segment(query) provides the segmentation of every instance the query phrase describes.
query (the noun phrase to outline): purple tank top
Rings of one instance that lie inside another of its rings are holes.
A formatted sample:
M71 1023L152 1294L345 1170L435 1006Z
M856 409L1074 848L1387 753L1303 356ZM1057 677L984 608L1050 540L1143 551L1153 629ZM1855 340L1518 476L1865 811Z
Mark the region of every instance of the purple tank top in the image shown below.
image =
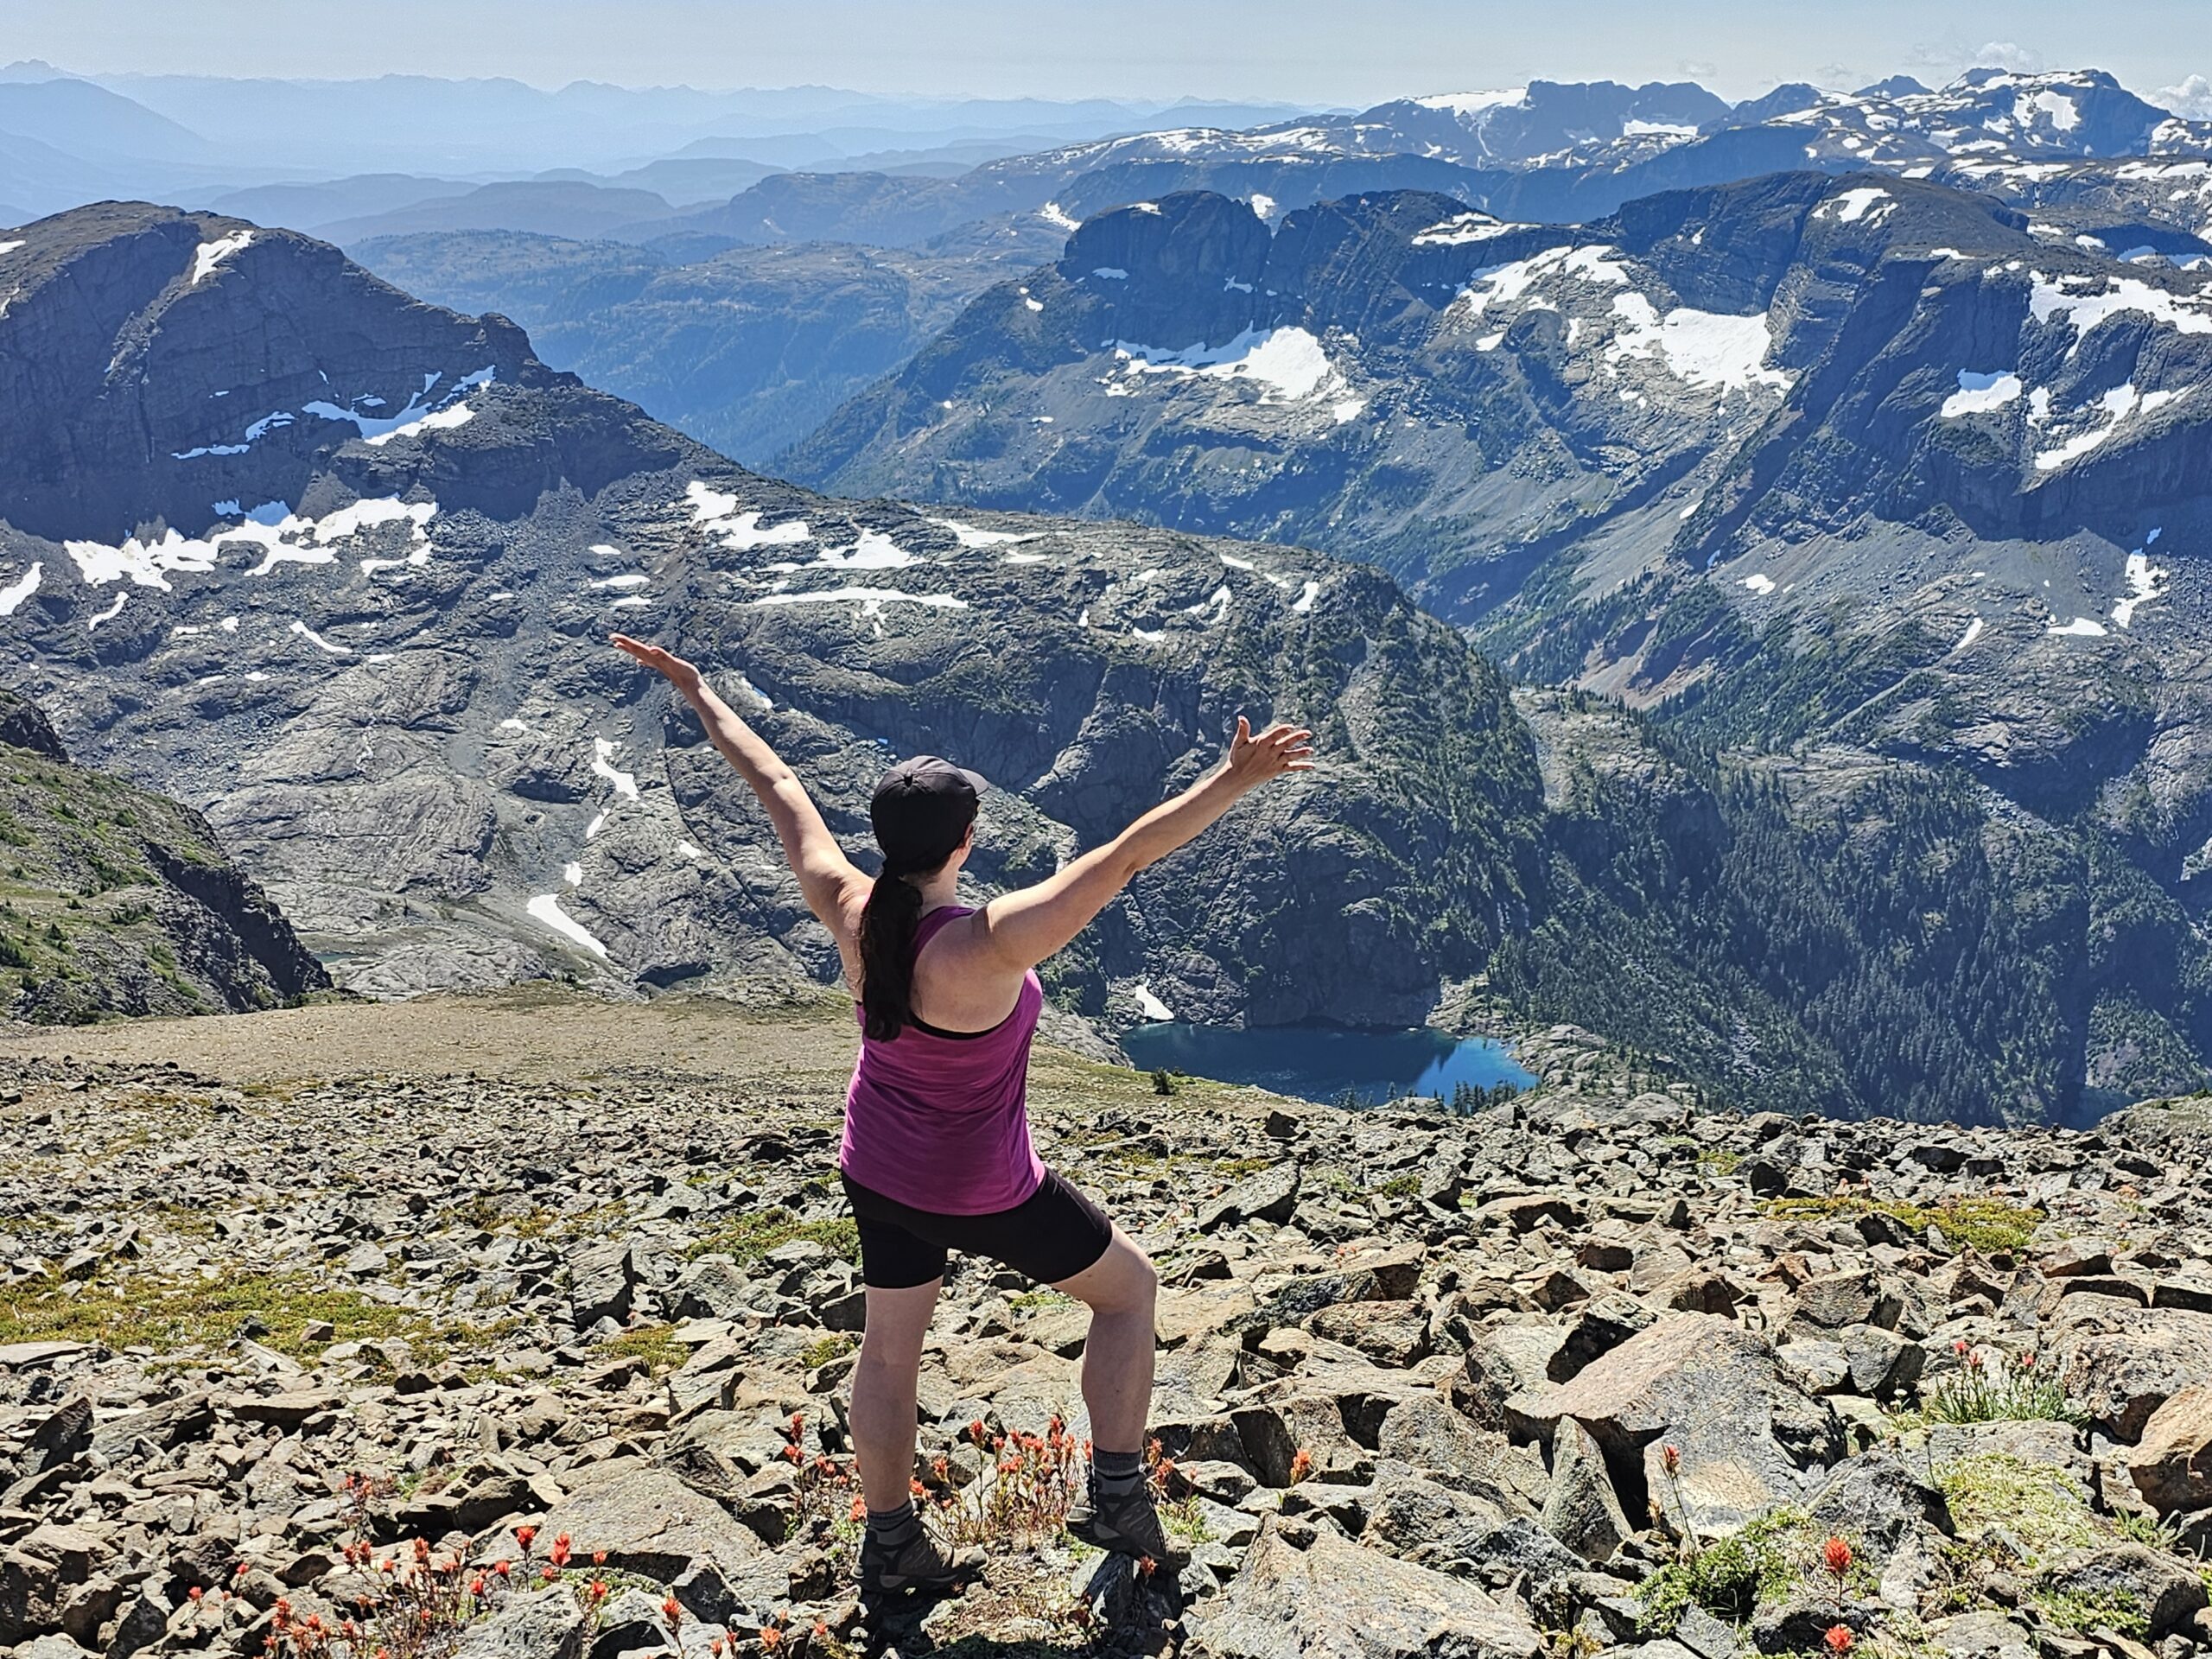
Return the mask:
M864 1034L848 1094L838 1166L854 1182L912 1208L945 1215L984 1215L1013 1209L1035 1193L1045 1169L1032 1146L1026 1108L1026 1064L1043 1002L1042 985L1033 971L1026 976L1014 1010L995 1027L973 1034L944 1034L910 1023L890 1042L875 1042ZM969 907L943 906L920 919L913 948L916 955L943 926L973 912Z

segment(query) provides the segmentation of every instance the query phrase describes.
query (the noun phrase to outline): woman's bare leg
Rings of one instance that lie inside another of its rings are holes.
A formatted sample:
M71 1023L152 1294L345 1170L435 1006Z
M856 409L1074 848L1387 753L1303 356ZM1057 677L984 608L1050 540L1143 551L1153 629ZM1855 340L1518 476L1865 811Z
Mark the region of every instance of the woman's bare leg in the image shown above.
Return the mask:
M894 1289L867 1287L864 1338L854 1374L850 1425L868 1509L880 1514L898 1509L908 1500L916 1450L918 1374L922 1349L942 1283L941 1278L918 1287Z
M1147 1256L1116 1226L1106 1255L1084 1272L1054 1284L1052 1287L1090 1306L1092 1316L1082 1363L1081 1386L1090 1416L1093 1447L1109 1453L1141 1451L1154 1376L1157 1275Z

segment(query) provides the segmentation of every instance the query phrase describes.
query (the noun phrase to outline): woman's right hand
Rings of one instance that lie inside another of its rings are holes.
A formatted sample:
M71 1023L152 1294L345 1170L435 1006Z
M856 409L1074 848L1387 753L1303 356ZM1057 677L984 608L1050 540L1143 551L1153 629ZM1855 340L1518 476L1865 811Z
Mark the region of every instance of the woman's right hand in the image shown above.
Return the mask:
M1224 775L1235 782L1240 791L1249 790L1284 773L1313 770L1312 732L1280 722L1255 736L1246 717L1240 715L1223 769Z
M703 677L695 664L667 650L618 632L611 636L610 643L662 675L680 692L689 696L700 684Z

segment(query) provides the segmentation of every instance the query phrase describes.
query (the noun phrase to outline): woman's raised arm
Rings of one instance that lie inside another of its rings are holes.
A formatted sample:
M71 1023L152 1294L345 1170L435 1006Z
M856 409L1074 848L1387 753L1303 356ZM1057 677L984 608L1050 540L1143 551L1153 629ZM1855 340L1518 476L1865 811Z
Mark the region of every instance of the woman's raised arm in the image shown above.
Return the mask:
M996 969L1022 973L1065 948L1137 873L1194 839L1245 794L1276 776L1312 770L1311 732L1281 723L1255 736L1241 715L1227 756L1217 768L1179 795L1150 810L1112 841L1078 857L1040 883L989 900L976 918L976 950Z
M842 937L847 916L868 891L868 878L849 861L795 772L706 683L698 667L670 652L618 633L610 642L665 677L694 708L712 742L754 792L771 820L810 910L835 934Z

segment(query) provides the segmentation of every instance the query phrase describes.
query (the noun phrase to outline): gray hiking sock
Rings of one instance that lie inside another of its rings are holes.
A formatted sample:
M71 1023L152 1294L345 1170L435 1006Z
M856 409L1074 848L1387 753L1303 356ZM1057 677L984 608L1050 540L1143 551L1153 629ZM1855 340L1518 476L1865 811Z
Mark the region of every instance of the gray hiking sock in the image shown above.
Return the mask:
M894 1510L887 1511L868 1510L867 1516L867 1532L868 1540L880 1549L894 1551L902 1548L921 1531L921 1521L911 1498Z
M1091 1465L1091 1486L1094 1495L1100 1497L1121 1497L1134 1492L1143 1484L1141 1454L1135 1452L1118 1452L1094 1450Z

